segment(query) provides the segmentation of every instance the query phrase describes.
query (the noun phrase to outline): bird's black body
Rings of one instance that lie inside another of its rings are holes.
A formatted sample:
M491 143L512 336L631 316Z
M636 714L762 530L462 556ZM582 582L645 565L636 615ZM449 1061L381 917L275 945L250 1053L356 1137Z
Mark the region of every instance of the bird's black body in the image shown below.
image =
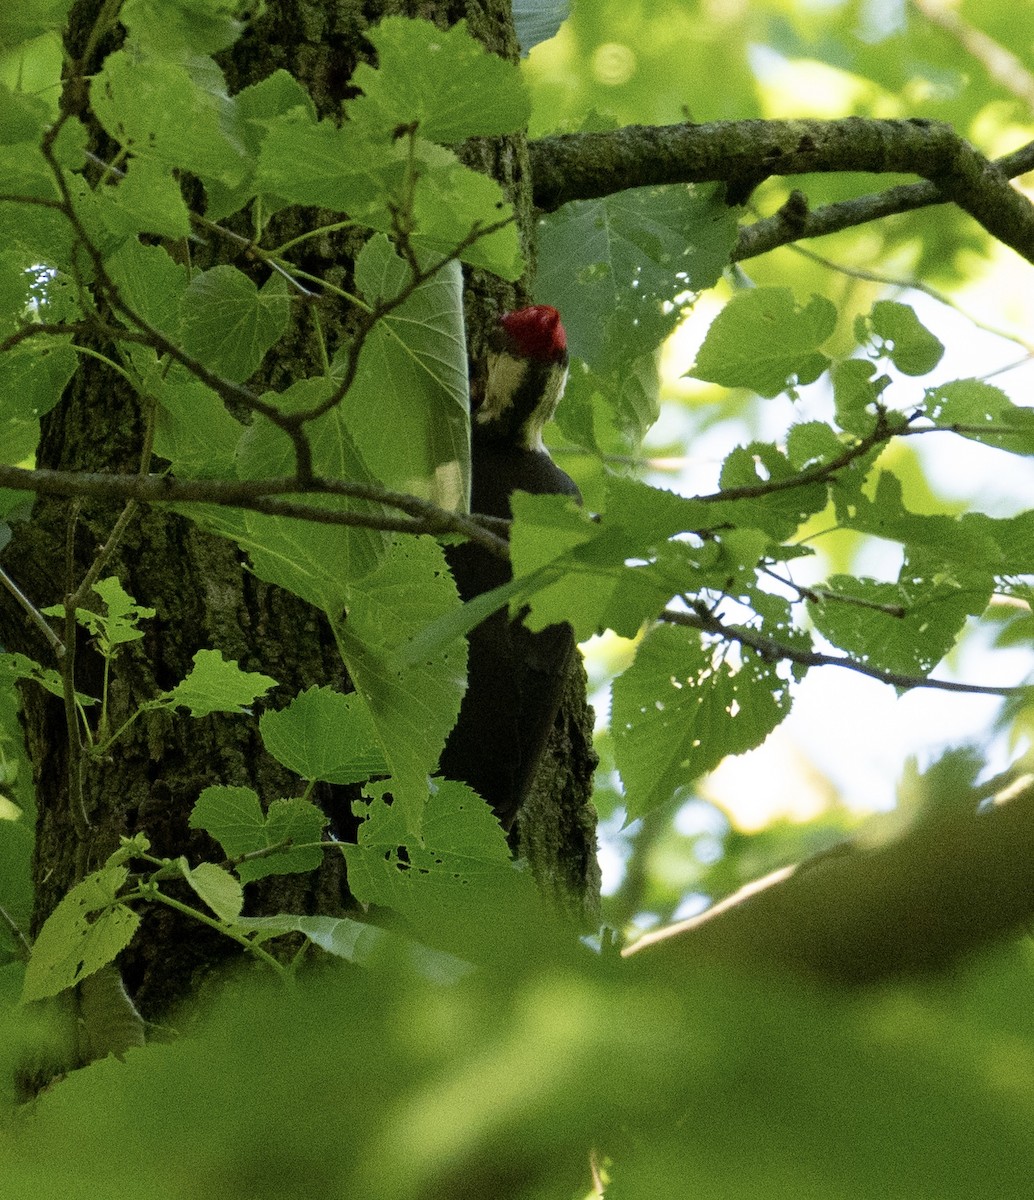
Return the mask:
M530 787L557 714L560 698L575 649L573 630L566 623L535 632L528 630L519 616L512 620L505 608L489 617L469 635L468 686L457 722L440 760L444 776L464 781L490 803L504 828L509 830ZM566 345L561 341L562 357L517 362L523 369L498 408L493 409L492 375L483 408L472 423L472 512L511 518L510 495L517 489L536 494L565 494L582 501L578 488L541 447L540 428L555 407L564 380L556 378L559 366L566 372ZM446 554L464 602L511 579L509 563L468 542L448 549Z

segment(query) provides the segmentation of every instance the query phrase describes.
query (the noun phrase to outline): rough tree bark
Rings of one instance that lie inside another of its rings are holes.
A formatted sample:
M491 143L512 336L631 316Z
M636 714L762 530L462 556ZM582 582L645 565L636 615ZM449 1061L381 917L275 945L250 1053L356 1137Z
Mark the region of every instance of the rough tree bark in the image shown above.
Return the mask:
M137 722L108 761L81 771L82 802L69 796L69 738L61 702L33 687L25 689L24 721L38 798L36 929L67 889L115 849L120 835L146 830L157 854L197 856L212 849L205 836L187 829L187 815L200 790L210 784L250 786L267 798L293 794L298 783L262 751L255 718L210 716L194 721L150 713ZM113 687L112 720L116 727L136 706L184 677L198 648L217 648L244 668L274 676L281 686L269 698L274 707L312 683L348 684L323 617L301 601L254 578L235 544L202 533L187 520L156 508L138 509L108 564L138 602L158 610L143 639L124 648ZM467 18L472 32L496 52L513 59L518 53L507 0L330 4L322 0L276 0L221 60L233 92L284 66L309 89L322 116L338 111L354 66L369 50L363 30L389 13L428 17L443 25ZM591 909L597 892L594 827L587 804L592 781L591 719L582 672L573 682L543 780L519 836L542 887L578 910ZM143 418L132 395L88 360L77 373L61 405L44 420L39 466L131 473L139 470ZM40 606L61 602L110 535L121 509L97 502L42 499L5 557L12 572ZM227 951L219 940L165 908L146 914L144 928L120 963L128 989L146 1018L159 1018ZM323 869L308 876L276 876L259 894L260 909L332 913L348 910L349 896L341 856L327 855ZM514 202L528 243L531 229L531 187L523 138L466 146L466 161L500 178ZM476 360L484 322L502 306L527 301L527 291L469 271L464 292L472 353ZM314 371L304 310L256 385L278 388ZM344 235L310 240L304 269L348 288L357 241ZM45 660L45 647L19 611L0 597L0 643ZM74 8L68 45L72 60L81 55L100 0L83 0ZM330 350L349 336L349 312L336 302L321 305L320 322ZM101 662L84 637L76 648L77 683L98 695ZM313 213L282 212L273 235L282 241L311 227ZM227 243L212 242L191 255L202 268L230 258ZM331 797L339 827L350 819L347 795ZM115 46L109 40L83 68L88 75ZM93 151L104 156L103 135L95 129ZM80 90L69 87L65 102L75 103ZM248 262L238 253L234 265L248 272Z

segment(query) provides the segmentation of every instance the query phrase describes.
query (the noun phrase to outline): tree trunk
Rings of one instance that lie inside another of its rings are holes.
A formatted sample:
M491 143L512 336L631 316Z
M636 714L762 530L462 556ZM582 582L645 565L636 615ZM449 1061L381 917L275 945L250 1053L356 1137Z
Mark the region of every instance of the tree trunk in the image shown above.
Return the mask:
M145 830L157 855L212 856L207 836L188 829L187 816L201 789L212 784L249 786L267 800L297 792L298 781L263 752L255 716L170 717L167 712L144 714L103 764L82 757L78 783L69 784L69 735L61 702L32 684L24 691L24 722L38 800L35 928L65 892L117 848L120 836ZM117 575L136 602L156 609L142 640L122 646L109 704L115 728L137 707L184 678L196 650L207 647L279 681L268 702L275 708L312 683L350 687L323 614L253 576L236 544L204 533L186 519L155 507L134 513L104 573ZM497 52L513 58L517 48L505 0L459 3L335 5L315 0L275 1L221 60L232 92L285 66L310 90L321 116L337 112L353 69L368 48L362 36L368 22L399 10L447 24L466 16L472 32ZM594 830L587 801L592 780L591 721L580 662L531 807L520 827L520 843L544 889L580 912L591 911L597 888ZM70 470L137 472L144 421L135 397L101 365L86 359L59 406L44 420L38 465ZM31 521L20 528L6 558L12 573L40 607L62 602L110 536L120 511L98 502L38 501ZM146 915L145 926L119 963L127 986L145 1017L159 1019L233 944L164 909ZM310 875L275 876L257 888L254 910L341 913L350 903L341 856L327 855L322 869ZM528 241L531 209L526 150L522 139L474 143L465 148L466 161L496 175L512 195ZM464 294L472 352L477 356L487 315L527 298L526 292L470 270ZM358 241L343 235L309 240L304 269L348 288ZM305 310L255 386L278 388L319 369L306 358ZM0 644L51 664L41 639L6 598L0 597ZM84 636L76 647L76 681L80 690L100 694L102 662ZM326 306L320 318L330 353L350 333L345 305ZM84 0L74 9L69 48L79 54L100 3ZM215 238L191 257L203 268L228 260L248 272L248 261ZM283 240L311 227L310 215L289 209L276 218L275 238ZM348 794L330 795L322 797L346 837L351 819ZM109 40L85 69L94 70L115 45ZM103 133L95 129L94 152L104 156Z

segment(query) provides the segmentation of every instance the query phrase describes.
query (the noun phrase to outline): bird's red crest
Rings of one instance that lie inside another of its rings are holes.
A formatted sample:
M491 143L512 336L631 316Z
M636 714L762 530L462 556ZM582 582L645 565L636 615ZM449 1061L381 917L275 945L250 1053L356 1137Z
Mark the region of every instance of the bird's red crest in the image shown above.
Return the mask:
M525 357L547 362L566 361L567 349L566 333L558 311L553 307L545 305L535 305L502 314L500 324L514 344L516 349Z

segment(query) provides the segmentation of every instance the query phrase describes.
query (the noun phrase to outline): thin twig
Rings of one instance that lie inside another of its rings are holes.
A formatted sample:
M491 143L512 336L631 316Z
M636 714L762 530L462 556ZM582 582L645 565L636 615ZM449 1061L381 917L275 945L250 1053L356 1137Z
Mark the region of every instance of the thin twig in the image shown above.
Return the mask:
M784 660L808 667L833 666L848 669L892 686L906 689L923 688L958 693L1009 697L1017 694L1019 687L1005 687L990 685L979 685L914 676L874 667L847 656L832 655L816 651L803 651L742 627L726 625L701 605L688 612L665 609L660 618L666 622L695 629L748 647L766 659L773 661Z
M732 262L742 261L803 239L823 236L907 212L947 203L948 199L934 183L925 180L920 183L897 185L878 193L836 202L810 210L802 193L795 189L785 205L774 215L741 228L731 255ZM1034 169L1034 141L993 161L991 165L1010 180Z
M65 653L65 646L33 603L22 591L10 576L0 566L0 582L10 593L19 604L42 633L54 652L56 658L61 659Z
M982 321L966 311L949 296L934 287L919 280L898 278L890 274L841 264L798 244L791 244L788 249L831 270L848 277L895 287L903 291L914 291L922 293L958 313L975 327L1005 340L1011 341L1028 352L1028 357L1034 353L1034 343L1018 335Z
M912 0L914 7L931 23L938 25L956 39L967 53L983 65L990 77L1002 85L1029 108L1034 108L1034 77L1022 60L983 31L965 20L954 5L939 0L936 4L929 0Z

